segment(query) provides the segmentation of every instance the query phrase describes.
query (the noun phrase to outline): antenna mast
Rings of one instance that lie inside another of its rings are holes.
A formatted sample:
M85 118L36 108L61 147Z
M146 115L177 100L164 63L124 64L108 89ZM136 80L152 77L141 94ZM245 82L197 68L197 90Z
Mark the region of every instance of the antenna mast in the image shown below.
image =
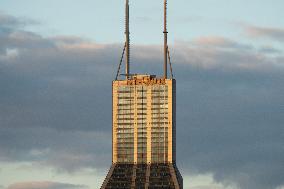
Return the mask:
M164 0L164 33L163 31L164 35L164 78L167 79L167 67L168 55L168 51L167 36L168 32L167 31L167 0Z
M126 73L126 77L128 80L129 76L130 68L129 62L130 64L130 39L129 34L130 36L129 27L129 0L126 0L125 13L125 29L126 45L126 67L125 65Z

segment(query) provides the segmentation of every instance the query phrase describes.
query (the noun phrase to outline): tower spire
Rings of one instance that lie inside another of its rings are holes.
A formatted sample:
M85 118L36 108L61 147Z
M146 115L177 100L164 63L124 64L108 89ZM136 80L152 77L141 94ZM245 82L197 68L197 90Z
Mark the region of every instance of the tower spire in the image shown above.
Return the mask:
M167 0L164 0L164 33L163 31L164 35L164 76L165 80L167 77L167 67L168 55L168 51L167 36L168 32L167 31Z
M126 78L129 78L130 66L130 40L129 23L129 0L126 0L125 13L125 29L126 45L126 60L125 64L126 64L125 68L126 73L124 74L126 74Z

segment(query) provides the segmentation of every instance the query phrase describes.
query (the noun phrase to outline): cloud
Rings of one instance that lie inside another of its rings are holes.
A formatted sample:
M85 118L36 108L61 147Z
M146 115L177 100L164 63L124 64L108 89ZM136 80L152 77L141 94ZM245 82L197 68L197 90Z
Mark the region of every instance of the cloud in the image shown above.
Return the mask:
M207 36L205 37L200 37L194 40L193 43L198 46L201 47L216 48L233 49L237 49L235 48L242 49L246 49L244 50L252 49L252 47L251 45L247 45L239 43L229 39L223 37L215 36Z
M203 37L192 41L176 43L170 50L177 84L177 138L178 164L183 174L212 174L216 182L237 186L242 189L275 189L283 185L283 161L283 139L284 89L283 85L284 79L283 52L271 56L258 50L252 46L221 37ZM98 44L85 39L69 36L44 37L38 34L15 28L0 34L0 135L0 162L31 162L36 166L48 166L60 171L72 172L86 168L96 169L101 168L107 169L111 163L111 83L115 75L123 44ZM132 45L131 68L132 72L162 74L162 48L158 46L148 46Z
M10 129L4 128L0 128L1 133L0 146L0 161L5 162L33 162L33 165L38 167L45 166L54 168L56 171L73 172L88 168L98 169L109 165L111 161L111 152L105 147L111 145L111 141L108 139L111 137L111 133L107 133L91 131L86 132L84 131L76 131L67 129L63 129L59 132L54 129L38 127L40 128L31 128L26 125L23 129L19 128Z
M274 48L270 46L263 46L265 47L261 47L259 50L260 53L271 54L278 54L282 53L282 51L278 49Z
M27 25L31 25L33 21L27 21L24 19L20 19L8 15L0 14L0 42L1 40L0 49L0 60L6 59L10 59L9 55L9 51L18 51L18 49L32 49L43 48L52 47L55 45L46 38L43 38L43 37L35 33L23 30L23 27Z
M255 38L263 37L275 40L279 42L282 42L284 39L284 29L282 28L271 28L267 27L251 26L246 26L245 29L246 34L252 37L257 37Z
M6 189L86 189L87 187L83 185L76 185L63 183L51 182L45 181L41 181L43 182L24 182L16 183L11 185Z
M215 71L222 70L226 72L231 71L236 72L237 70L246 72L250 70L257 73L261 72L272 71L277 64L283 64L276 59L280 56L273 57L269 57L266 53L261 53L254 48L243 48L239 46L246 46L244 45L237 45L240 47L232 47L232 45L224 45L220 49L220 43L218 47L218 42L214 42L214 46L212 41L207 43L212 47L206 46L203 44L196 46L195 40L193 43L185 42L180 42L175 46L173 51L173 55L176 59L176 64L180 64L180 66L186 65L201 68L207 70L218 69Z
M200 186L196 186L191 188L192 189L225 189L225 188L221 186L211 185L204 185Z
M2 12L0 12L0 21L1 25L0 30L1 33L1 29L6 28L21 28L25 26L30 25L38 24L39 23L35 21L27 18L20 18L9 15Z

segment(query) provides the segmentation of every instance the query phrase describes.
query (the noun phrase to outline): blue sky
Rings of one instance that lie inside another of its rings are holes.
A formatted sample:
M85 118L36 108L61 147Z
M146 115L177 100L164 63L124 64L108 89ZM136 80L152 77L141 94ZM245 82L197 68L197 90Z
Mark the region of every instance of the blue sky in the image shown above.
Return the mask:
M68 0L52 0L48 1L44 0L26 0L22 1L16 0L1 0L1 10L12 15L20 17L26 17L37 21L39 24L31 27L30 29L41 33L45 35L74 35L89 38L102 43L111 42L120 42L123 40L124 8L124 2L120 0L99 1L95 0L74 0L71 2ZM241 0L202 0L198 1L184 0L179 0L175 1L169 1L169 21L170 41L179 40L189 40L197 36L212 35L219 35L242 40L240 24L246 24L267 27L284 27L284 21L279 18L284 18L284 14L282 9L283 1L279 0L275 0L271 1L267 0L253 0L249 1ZM137 1L131 1L131 30L133 43L160 43L162 27L162 4L157 1Z
M114 78L124 42L124 0L0 0L0 7L0 189L92 189L99 188L109 168L111 160L111 83ZM283 179L284 135L283 125L284 121L284 42L284 2L280 0L198 0L169 0L169 43L175 76L177 80L177 152L178 166L184 178L184 189L284 189ZM162 62L162 2L146 0L142 1L131 0L131 69L139 73L161 74Z

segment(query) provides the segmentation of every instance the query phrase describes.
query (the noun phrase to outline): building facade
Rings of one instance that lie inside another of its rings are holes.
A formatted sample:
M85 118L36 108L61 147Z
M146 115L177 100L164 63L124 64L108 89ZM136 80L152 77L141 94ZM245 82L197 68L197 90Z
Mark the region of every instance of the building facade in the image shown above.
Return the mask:
M169 162L171 163L175 161L175 111L173 110L175 107L175 80L171 79L158 79L154 76L144 75L137 75L128 80L116 81L113 82L113 163L165 163Z
M176 87L176 83L174 79L157 78L152 75L134 75L129 78L124 80L117 80L113 81L113 127L112 166L101 188L182 188L182 178L176 166Z

